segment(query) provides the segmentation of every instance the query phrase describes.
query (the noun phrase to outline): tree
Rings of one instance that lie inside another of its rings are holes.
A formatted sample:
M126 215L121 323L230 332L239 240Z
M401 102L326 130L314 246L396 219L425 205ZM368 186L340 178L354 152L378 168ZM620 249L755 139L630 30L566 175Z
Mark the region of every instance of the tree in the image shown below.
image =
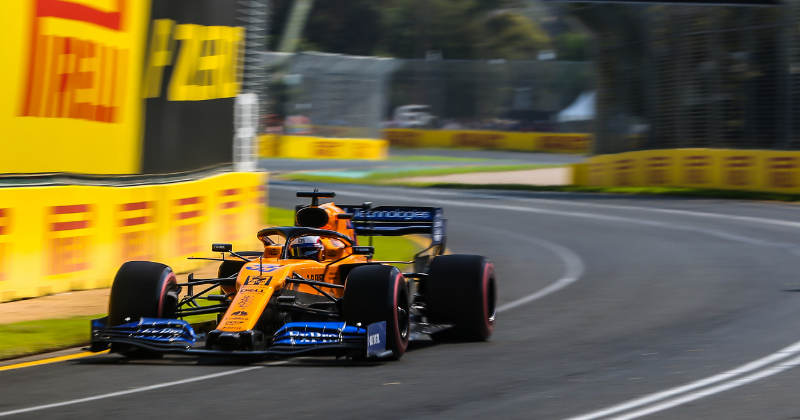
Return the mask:
M535 59L538 51L549 46L548 37L538 24L514 9L522 4L520 0L316 0L304 33L303 46L326 52L360 55L380 55L401 58L422 58L426 50L439 50L446 59ZM274 5L272 40L274 46L282 32L291 6L291 0L275 0Z
M304 29L301 46L323 52L338 53L353 55L372 55L381 39L382 23L382 18L379 12L382 2L373 0L316 0ZM289 17L293 0L274 0L273 5L273 22L271 30L272 49L276 49Z
M564 31L555 38L554 42L557 52L559 60L568 61L586 61L590 59L591 55L591 40L589 35L573 31Z
M483 21L484 33L484 38L479 45L481 58L499 58L512 60L535 59L538 51L548 47L549 39L542 29L531 20L519 14L507 12L494 14Z

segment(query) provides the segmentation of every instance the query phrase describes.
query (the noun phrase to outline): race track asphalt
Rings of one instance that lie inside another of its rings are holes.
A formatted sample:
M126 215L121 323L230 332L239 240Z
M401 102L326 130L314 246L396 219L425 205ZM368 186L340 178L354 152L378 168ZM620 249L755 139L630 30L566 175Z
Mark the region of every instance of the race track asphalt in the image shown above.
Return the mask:
M800 419L798 347L775 353L800 341L800 208L795 205L692 199L520 192L427 190L349 186L319 186L336 190L338 202L442 206L449 221L448 245L453 252L484 254L497 265L500 313L490 342L443 345L421 340L398 362L356 364L341 360L305 358L281 364L236 365L173 357L151 362L128 362L117 356L101 355L65 362L0 372L0 416L25 419L142 418L207 419L232 418L285 419L311 418L330 419L606 419L641 418L664 419ZM270 206L290 207L302 202L293 192L310 186L286 183L270 186ZM635 400L618 410L597 411ZM638 396L669 391L638 402ZM745 365L736 373L714 376Z

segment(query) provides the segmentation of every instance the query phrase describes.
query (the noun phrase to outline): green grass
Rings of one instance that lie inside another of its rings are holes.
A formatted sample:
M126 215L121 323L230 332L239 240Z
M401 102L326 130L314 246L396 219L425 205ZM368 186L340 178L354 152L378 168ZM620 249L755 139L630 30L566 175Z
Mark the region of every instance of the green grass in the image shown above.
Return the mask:
M674 187L599 187L577 186L535 186L515 184L469 184L447 183L396 183L392 185L411 186L425 188L479 189L554 192L597 193L635 195L671 196L686 197L749 200L768 201L800 202L800 194L790 194L767 192L694 188Z
M400 237L373 237L373 244L376 252L374 256L375 260L398 261L410 261L416 253L420 251L421 247L414 242L406 238ZM271 225L280 226L290 226L294 225L294 210L285 209L274 207L269 207L265 210L267 223ZM216 319L216 314L206 314L204 315L197 315L183 318L190 323L196 323L214 320ZM197 299L198 305L203 306L218 304L218 302L201 299ZM368 245L368 238L362 238L361 245ZM221 293L217 288L210 294ZM405 265L397 265L400 269L405 268Z
M399 179L415 177L488 172L504 172L537 169L558 167L562 165L521 164L519 165L505 165L473 166L438 168L424 169L408 171L382 171L373 173L367 178L355 179L351 178L337 177L333 174L324 176L299 173L283 174L278 177L283 179L306 182L326 182L360 184L387 184Z
M104 315L56 319L51 319L5 324L0 324L0 360L16 358L51 351L85 345L90 342L90 320ZM376 249L375 259L394 261L409 261L421 248L415 242L403 237L373 237L373 244ZM268 224L276 225L293 225L294 210L271 207L267 209ZM183 318L188 322L195 323L216 319L216 314L208 314ZM216 302L198 298L197 302L202 306L217 304ZM368 239L364 238L362 245L368 244ZM210 293L220 293L214 290Z
M274 226L293 226L295 222L294 221L294 209L285 209L274 207L269 207L265 209L267 223Z
M386 260L408 261L413 257L415 253L421 250L420 246L415 242L403 237L373 237L373 244L376 252L375 259ZM267 217L267 221L270 225L283 226L290 226L294 225L294 210L272 207L266 208ZM369 237L361 237L360 245L366 245L369 241Z
M503 159L481 158L451 157L444 156L424 155L410 155L408 156L389 156L387 160L392 161L431 161L454 162L478 162L501 161ZM271 157L263 158L261 159L276 160L292 160L298 158L273 156ZM344 160L352 160L350 159L341 159ZM491 148L486 150L492 150Z
M376 260L395 261L411 261L416 253L421 250L420 246L416 243L404 237L373 237L373 245L375 248L375 253L374 257ZM369 238L361 237L361 245L369 245ZM406 267L405 265L395 265L402 269Z
M206 314L194 315L181 318L191 324L195 324L210 321L216 321L217 317L216 312L211 314ZM209 306L219 304L220 302L208 300L207 299L197 298L196 300L197 304L201 307ZM215 288L206 294L220 294L222 293L221 289ZM197 293L202 290L197 288L193 291ZM185 309L189 306L184 306Z
M421 247L415 242L403 237L373 237L373 244L376 253L374 257L376 260L399 261L410 261L416 253L420 251ZM267 217L267 221L270 225L283 226L290 226L294 225L294 210L285 209L273 207L266 208ZM361 237L360 245L365 245L369 243L369 237Z
M85 345L89 343L90 333L90 320L105 315L96 315L57 319L20 322L0 325L0 360L22 357L28 355Z
M390 156L388 160L393 161L430 161L453 162L488 162L492 161L499 162L503 160L484 158L475 158L453 157L442 156L420 155L411 155L409 156Z

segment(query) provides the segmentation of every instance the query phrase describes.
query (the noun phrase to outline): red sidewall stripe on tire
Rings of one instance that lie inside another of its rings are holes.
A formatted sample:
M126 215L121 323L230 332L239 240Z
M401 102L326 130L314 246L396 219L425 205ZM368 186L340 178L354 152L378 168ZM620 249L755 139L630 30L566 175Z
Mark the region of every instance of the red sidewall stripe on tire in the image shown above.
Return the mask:
M398 290L403 284L403 278L401 273L397 273L394 289L394 293L392 309L393 314L394 326L393 331L398 349L403 355L407 347L408 342L403 340L400 331L398 313L397 309L398 307Z
M484 314L483 321L486 331L488 337L493 331L493 322L494 321L490 320L489 311L490 305L489 300L489 296L488 292L490 275L493 273L493 263L487 263L484 268L483 281L483 312Z
M177 283L177 281L174 272L170 271L167 277L163 283L159 298L158 313L158 317L161 318L163 314L163 307L164 301L163 301L168 285L172 283Z

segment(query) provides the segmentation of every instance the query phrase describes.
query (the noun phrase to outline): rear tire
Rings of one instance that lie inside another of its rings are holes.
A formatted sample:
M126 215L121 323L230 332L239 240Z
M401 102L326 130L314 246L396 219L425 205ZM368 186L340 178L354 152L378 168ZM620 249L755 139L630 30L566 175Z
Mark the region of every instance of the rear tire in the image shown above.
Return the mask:
M349 274L346 280L343 301L343 312L345 321L349 325L354 325L358 323L364 328L373 323L386 321L386 349L392 351L392 355L395 360L400 359L407 349L410 333L410 306L409 289L403 276L396 267L381 265L367 265L354 268Z
M160 263L141 261L131 261L123 264L118 271L111 288L108 320L109 326L116 326L133 322L138 322L140 318L174 318L179 298L179 289L175 275L170 267ZM160 354L135 347L124 345L112 345L112 351L117 352L131 358L147 358L160 357Z
M486 341L493 332L496 309L496 285L493 265L485 257L476 255L445 255L435 257L431 263L428 273L425 299L428 310L428 322L435 324L455 324L452 328L431 335L432 339L439 341Z

